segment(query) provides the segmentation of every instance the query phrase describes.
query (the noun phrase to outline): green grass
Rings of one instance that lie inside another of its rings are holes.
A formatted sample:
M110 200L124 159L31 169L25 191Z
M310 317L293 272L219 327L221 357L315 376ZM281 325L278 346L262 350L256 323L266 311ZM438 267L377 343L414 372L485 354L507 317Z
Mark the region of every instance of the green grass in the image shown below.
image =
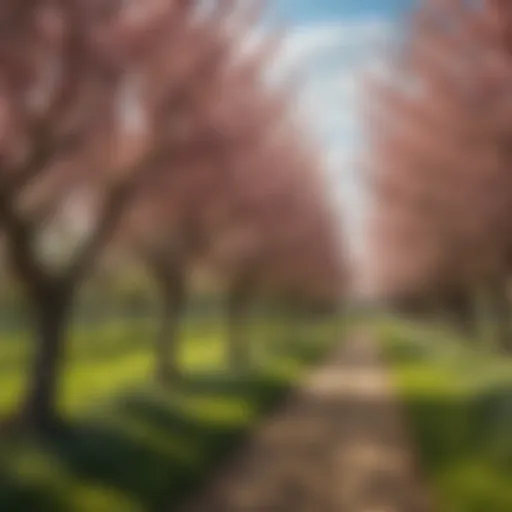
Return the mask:
M396 386L405 402L405 409L418 447L425 472L430 482L440 512L512 512L512 359L501 356L489 349L461 339L456 335L440 327L433 328L397 321L392 321L380 327L387 359L391 365Z
M61 408L66 420L66 428L57 436L44 442L9 439L0 440L0 510L27 512L91 511L96 512L171 510L211 473L212 469L261 418L304 374L340 336L338 321L303 322L300 331L267 319L255 319L251 328L255 370L244 377L230 374L225 370L223 344L224 334L222 324L213 317L208 320L190 319L186 324L180 357L184 372L183 381L171 391L165 392L150 385L152 322L119 321L110 325L83 326L73 330L60 397ZM0 414L7 415L15 409L23 389L30 346L24 333L11 331L0 334Z

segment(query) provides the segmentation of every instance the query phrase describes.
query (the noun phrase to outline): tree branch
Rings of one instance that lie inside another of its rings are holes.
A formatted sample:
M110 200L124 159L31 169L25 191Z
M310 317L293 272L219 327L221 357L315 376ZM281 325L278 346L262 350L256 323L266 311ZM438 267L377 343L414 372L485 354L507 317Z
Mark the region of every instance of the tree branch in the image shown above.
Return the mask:
M108 242L124 213L129 206L132 198L136 192L139 181L148 169L153 169L163 161L167 160L172 149L162 145L158 151L152 152L134 165L126 174L126 178L113 185L107 193L103 206L95 226L91 234L85 242L65 272L64 279L69 282L77 282L83 277L98 254Z
M36 254L34 248L35 239L33 226L25 220L16 212L12 202L12 197L5 187L0 186L0 224L6 236L8 253L14 269L26 286L36 293L40 292L48 282L48 277L37 260Z

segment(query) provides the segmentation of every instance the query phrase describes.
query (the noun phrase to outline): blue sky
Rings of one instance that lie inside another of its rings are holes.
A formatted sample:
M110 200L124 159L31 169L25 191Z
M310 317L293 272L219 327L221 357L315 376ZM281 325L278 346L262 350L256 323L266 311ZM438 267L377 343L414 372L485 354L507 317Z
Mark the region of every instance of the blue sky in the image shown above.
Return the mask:
M328 20L334 18L342 19L355 18L359 18L367 16L376 16L395 17L401 13L410 0L276 0L273 7L276 12L290 20L297 23L307 23Z
M328 175L350 238L351 247L357 252L364 251L364 215L368 208L368 198L362 185L359 172L355 163L364 141L360 130L358 109L364 99L360 93L360 77L367 72L386 72L383 57L386 53L385 47L396 33L398 20L412 0L268 0L272 16L284 21L289 31L276 67L286 75L288 70L300 69L305 80L299 104L301 113L324 145Z

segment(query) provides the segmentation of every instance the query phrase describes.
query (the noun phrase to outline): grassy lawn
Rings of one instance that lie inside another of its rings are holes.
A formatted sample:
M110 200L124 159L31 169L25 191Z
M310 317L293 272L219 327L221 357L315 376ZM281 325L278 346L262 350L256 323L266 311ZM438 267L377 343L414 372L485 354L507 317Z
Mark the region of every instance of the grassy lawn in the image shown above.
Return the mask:
M134 321L117 321L100 327L92 325L74 328L60 399L68 425L61 435L44 443L30 443L8 439L0 440L0 510L12 512L61 512L89 511L98 512L170 510L200 482L258 420L326 351L340 336L339 321L327 320L304 323L299 330L268 319L255 319L251 328L255 370L250 375L234 376L225 371L223 346L224 332L220 321L214 317L206 320L189 319L184 330L181 359L185 374L182 382L167 393L150 385L152 322ZM0 332L0 413L5 416L16 406L23 388L25 371L29 350L26 333L10 329Z
M403 398L414 437L419 447L420 455L440 512L512 512L512 358L501 357L488 348L472 344L441 328L430 328L391 319L380 327L387 359L391 365L396 386Z

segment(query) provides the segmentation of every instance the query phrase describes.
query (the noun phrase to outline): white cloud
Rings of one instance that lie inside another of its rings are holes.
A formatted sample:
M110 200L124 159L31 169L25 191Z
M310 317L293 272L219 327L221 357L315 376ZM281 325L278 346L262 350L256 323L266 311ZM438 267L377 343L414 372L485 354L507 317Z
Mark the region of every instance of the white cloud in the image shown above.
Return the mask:
M377 44L381 41L385 41L389 30L389 23L381 19L367 19L365 20L347 22L339 21L313 23L299 26L290 32L285 42L281 55L282 61L295 64L304 63L309 63L310 59L316 59L332 55L332 51L350 53L349 57L355 57L363 46L370 44Z
M358 121L358 110L361 103L361 85L359 81L362 74L368 71L376 72L380 75L386 72L382 57L393 36L392 24L386 19L361 19L363 20L315 23L299 26L290 32L277 59L275 70L282 76L298 68L304 71L304 87L299 100L300 114L315 129L326 148L328 175L332 181L336 196L339 200L340 208L351 247L357 255L364 251L364 214L368 201L358 170L354 163L362 142L361 130Z

